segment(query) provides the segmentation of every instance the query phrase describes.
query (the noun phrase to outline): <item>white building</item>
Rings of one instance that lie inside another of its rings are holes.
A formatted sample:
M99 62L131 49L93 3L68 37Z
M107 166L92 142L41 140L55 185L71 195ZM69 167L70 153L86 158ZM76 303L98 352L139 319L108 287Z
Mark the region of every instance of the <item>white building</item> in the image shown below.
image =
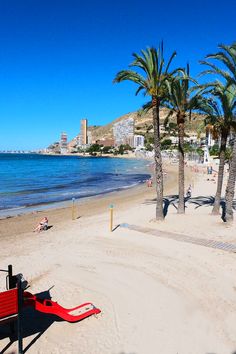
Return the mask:
M144 146L144 136L140 135L134 135L134 142L133 144L134 148L143 148Z

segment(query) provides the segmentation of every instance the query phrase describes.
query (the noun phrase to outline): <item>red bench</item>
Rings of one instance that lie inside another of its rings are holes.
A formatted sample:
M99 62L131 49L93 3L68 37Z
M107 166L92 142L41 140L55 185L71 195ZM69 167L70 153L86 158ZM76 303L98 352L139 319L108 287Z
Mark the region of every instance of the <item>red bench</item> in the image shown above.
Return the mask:
M12 326L12 321L17 320L17 327L18 349L18 353L23 354L23 345L21 325L21 316L22 300L22 296L23 292L21 286L21 281L16 279L12 276L12 269L10 265L8 268L8 286L11 287L15 285L16 287L0 293L0 324L4 324L9 322L11 326L11 332L15 331L14 330L14 326ZM14 281L16 282L14 285Z
M18 289L16 288L14 289L13 289L6 291L0 293L0 320L2 323L4 319L13 318L11 317L17 316L18 312Z

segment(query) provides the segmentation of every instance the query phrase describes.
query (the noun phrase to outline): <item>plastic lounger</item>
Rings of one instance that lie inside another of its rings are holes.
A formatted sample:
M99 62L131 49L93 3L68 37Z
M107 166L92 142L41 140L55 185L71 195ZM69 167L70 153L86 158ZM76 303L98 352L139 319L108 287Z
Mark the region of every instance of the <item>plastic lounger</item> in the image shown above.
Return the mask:
M71 322L76 322L95 314L100 314L101 310L97 308L91 303L88 302L73 308L67 309L61 306L56 302L46 299L39 299L34 295L28 292L24 292L24 305L34 307L38 311L44 313L56 315L66 321Z

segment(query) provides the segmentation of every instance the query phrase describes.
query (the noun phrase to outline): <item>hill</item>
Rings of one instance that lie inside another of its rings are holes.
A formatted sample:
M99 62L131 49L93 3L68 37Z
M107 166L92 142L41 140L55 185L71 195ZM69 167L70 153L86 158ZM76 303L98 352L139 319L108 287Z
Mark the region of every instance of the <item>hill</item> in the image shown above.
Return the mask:
M87 129L92 133L93 140L97 140L107 138L113 138L113 124L118 122L129 118L133 118L135 123L135 134L140 134L144 135L148 132L153 133L152 122L152 111L147 112L149 113L141 114L138 112L134 112L128 113L114 120L110 123L106 125L102 126L91 126ZM186 121L186 133L190 134L191 133L196 132L198 126L203 120L203 116L198 114L192 114L191 121ZM164 121L168 114L169 110L164 108L160 112L160 122L163 130L163 125ZM176 121L175 117L170 118L171 123Z
M109 139L113 139L113 125L118 122L129 118L133 118L135 127L135 134L140 134L145 136L147 135L153 135L152 116L152 111L150 110L149 112L140 114L138 111L128 113L114 120L106 125L102 126L89 126L88 130L92 135L92 141L94 142L98 140ZM186 120L186 134L191 134L195 133L196 135L197 128L203 120L203 116L198 114L193 113L190 122ZM164 131L163 123L168 114L169 110L163 107L160 112L161 131ZM69 147L71 147L75 144L77 136L69 142ZM169 120L173 123L177 122L174 116Z

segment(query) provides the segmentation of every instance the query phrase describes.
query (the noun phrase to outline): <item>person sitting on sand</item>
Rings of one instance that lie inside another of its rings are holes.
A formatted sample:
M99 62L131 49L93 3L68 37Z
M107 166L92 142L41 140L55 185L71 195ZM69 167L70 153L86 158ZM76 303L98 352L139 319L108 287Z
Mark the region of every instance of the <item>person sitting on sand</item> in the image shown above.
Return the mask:
M48 226L48 218L46 217L44 217L39 223L35 229L32 231L36 232L40 232L44 230L47 230Z

